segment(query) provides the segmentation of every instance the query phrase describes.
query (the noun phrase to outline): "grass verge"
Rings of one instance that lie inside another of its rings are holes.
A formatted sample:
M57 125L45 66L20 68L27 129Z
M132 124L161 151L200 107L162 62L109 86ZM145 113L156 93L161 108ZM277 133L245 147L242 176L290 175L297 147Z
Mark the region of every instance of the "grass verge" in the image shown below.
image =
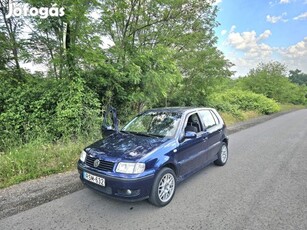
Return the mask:
M263 116L264 115L256 111L240 111L240 115L238 116L234 115L230 113L225 112L221 112L221 116L222 116L225 122L228 126L240 122L255 118L261 116ZM292 110L303 109L307 107L303 105L284 104L280 104L280 110L279 112L291 111Z
M221 112L221 116L222 116L224 120L227 125L227 126L232 125L238 122L244 121L261 116L263 115L258 112L254 111L244 111L240 113L240 116L236 116L232 114L223 112Z
M284 104L282 104L280 105L281 111L287 111L299 109L303 109L307 107L303 105Z
M5 152L0 155L0 188L4 188L27 180L39 178L40 177L71 170L76 168L76 163L79 157L81 150L87 145L93 142L93 139L84 139L86 138L76 141L69 141L54 143L42 143L41 141L37 141L14 148Z

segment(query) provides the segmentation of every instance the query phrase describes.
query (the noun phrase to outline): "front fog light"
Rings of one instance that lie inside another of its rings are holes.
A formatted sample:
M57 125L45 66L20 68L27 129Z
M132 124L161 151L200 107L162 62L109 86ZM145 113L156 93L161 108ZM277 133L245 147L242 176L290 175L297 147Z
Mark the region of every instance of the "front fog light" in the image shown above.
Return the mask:
M80 161L85 162L86 156L86 152L83 150L80 155Z

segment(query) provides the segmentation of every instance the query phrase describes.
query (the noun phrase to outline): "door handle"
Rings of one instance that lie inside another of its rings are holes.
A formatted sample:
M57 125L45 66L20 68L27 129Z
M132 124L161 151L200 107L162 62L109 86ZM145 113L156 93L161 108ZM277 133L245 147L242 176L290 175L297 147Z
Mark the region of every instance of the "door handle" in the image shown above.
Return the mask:
M219 133L223 132L222 131L222 129L218 130Z

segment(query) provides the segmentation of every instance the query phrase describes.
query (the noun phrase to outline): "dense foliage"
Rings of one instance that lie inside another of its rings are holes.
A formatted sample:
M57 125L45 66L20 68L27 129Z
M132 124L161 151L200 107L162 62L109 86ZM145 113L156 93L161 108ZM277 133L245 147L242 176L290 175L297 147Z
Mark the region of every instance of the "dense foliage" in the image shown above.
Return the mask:
M300 86L296 84L292 83L286 75L286 66L280 63L276 62L265 63L259 64L257 68L251 70L249 74L246 77L239 79L238 86L244 90L249 90L255 93L262 94L281 103L306 104L307 88L306 86Z
M280 111L279 105L272 99L270 99L261 94L257 94L249 91L235 90L229 90L222 93L214 93L210 96L209 103L211 106L216 108L221 111L230 113L236 116L240 116L240 111L256 111L262 114L269 114Z
M307 74L302 72L302 71L297 69L295 70L290 70L289 74L289 78L291 82L301 85L306 85L307 87Z
M70 81L66 80L58 81L54 79L45 79L40 77L26 76L23 82L16 84L14 88L11 82L4 76L0 76L1 83L0 88L2 94L0 94L1 109L0 118L1 128L0 132L1 140L0 145L2 149L11 145L13 140L17 144L31 141L39 138L43 138L53 140L64 137L73 137L82 133L85 134L89 133L99 125L98 118L100 106L97 95L84 85L79 78Z

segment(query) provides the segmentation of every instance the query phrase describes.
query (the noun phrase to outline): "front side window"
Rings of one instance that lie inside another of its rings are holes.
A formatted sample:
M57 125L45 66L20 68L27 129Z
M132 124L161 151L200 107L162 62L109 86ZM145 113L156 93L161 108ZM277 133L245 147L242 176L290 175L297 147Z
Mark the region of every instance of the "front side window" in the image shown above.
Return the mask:
M136 117L123 128L122 131L124 131L139 134L156 136L161 137L171 137L175 136L181 117L181 113L163 112L146 112Z
M199 122L199 118L197 114L198 113L195 113L191 115L188 118L187 123L185 128L185 132L190 131L196 132L197 133L201 131L202 130L200 120Z
M202 110L204 111L199 111L199 114L202 121L205 127L207 128L214 127L212 126L216 125L216 123L210 111L208 110Z

